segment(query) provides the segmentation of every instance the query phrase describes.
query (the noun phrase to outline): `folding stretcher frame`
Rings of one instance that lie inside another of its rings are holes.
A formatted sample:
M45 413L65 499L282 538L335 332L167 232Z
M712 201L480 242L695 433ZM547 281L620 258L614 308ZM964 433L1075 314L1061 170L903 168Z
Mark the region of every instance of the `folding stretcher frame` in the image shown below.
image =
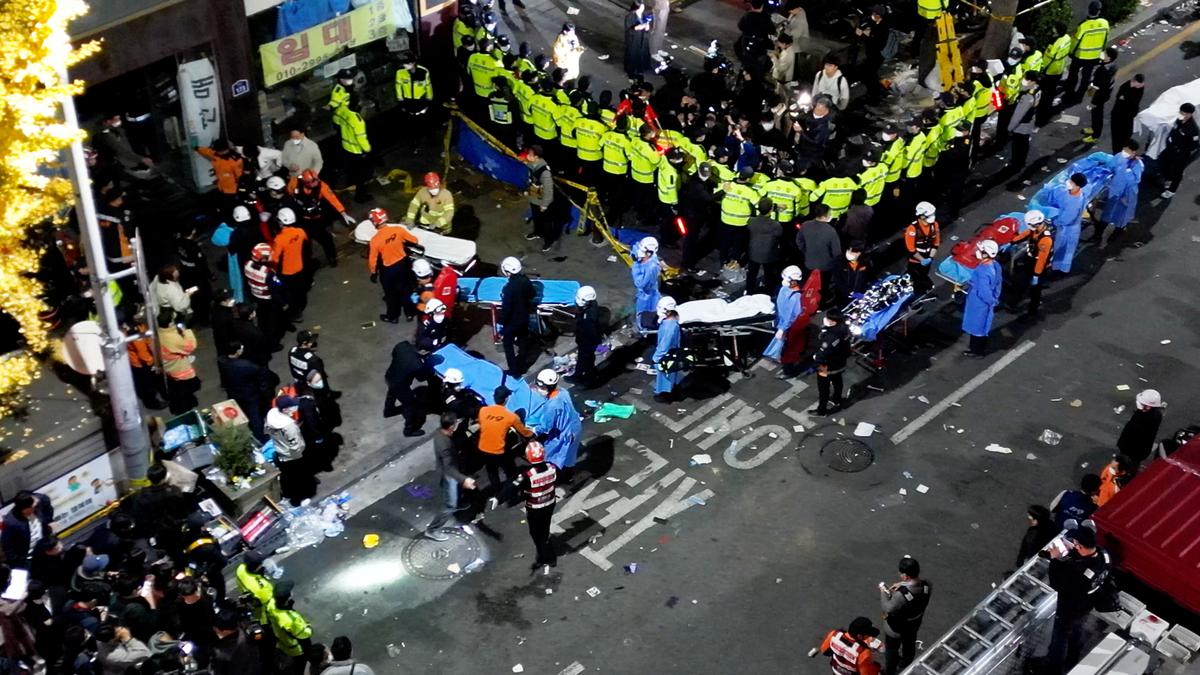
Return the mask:
M546 333L546 319L554 317L561 319L572 319L576 316L572 309L575 305L575 296L581 285L576 281L534 279L536 309L535 314L536 323L534 327L539 336ZM463 277L458 280L459 299L469 303L487 306L490 312L493 344L501 341L498 320L498 312L502 299L502 291L508 279L500 277L476 278Z

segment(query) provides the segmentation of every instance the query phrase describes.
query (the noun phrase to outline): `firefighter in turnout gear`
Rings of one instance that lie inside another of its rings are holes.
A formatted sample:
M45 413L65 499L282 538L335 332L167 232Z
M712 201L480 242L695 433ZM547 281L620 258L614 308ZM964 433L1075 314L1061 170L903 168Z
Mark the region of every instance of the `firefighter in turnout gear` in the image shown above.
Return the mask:
M936 209L930 202L920 202L915 209L916 218L905 231L905 243L908 253L907 271L913 281L914 291L919 297L929 292L932 288L930 277L930 268L940 242L940 227L936 219Z
M879 642L877 638L879 631L867 617L857 617L852 621L847 629L834 629L827 634L818 651L822 654L830 657L830 665L834 675L878 675L881 669L874 659L874 651L878 648Z
M1042 278L1051 257L1054 244L1052 227L1040 210L1031 210L1026 212L1024 218L1027 228L1013 239L1014 244L1024 241L1025 245L1014 249L1014 270L1013 279L1014 293L1010 309L1014 309L1018 305L1026 287L1028 288L1029 304L1024 315L1019 318L1023 321L1032 321L1038 316L1043 286Z
M530 534L536 548L536 559L532 566L535 570L539 566L551 567L556 565L556 554L551 541L550 526L557 498L555 490L557 479L557 467L545 459L545 450L539 441L531 441L526 445L525 456L531 466L519 473L511 485L512 489L521 493L525 498L526 517Z
M449 234L454 214L454 199L449 191L442 189L440 177L437 173L429 172L424 175L424 187L419 189L409 205L405 219L406 225L426 228L440 234Z

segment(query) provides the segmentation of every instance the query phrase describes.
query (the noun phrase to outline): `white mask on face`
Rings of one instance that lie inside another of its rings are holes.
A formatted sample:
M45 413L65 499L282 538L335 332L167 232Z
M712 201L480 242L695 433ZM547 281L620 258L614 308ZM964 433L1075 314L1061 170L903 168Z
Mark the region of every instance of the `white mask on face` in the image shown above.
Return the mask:
M770 122L766 122L761 125L764 130L769 130L773 129L774 125L774 124Z
M846 259L851 262L856 261L859 257L859 253L846 252Z
M440 188L429 188L429 192L431 196L437 196L440 192Z
M437 313L432 316L432 320L436 323L444 323L446 316L442 313Z
M115 122L111 123L111 127L115 128L119 128L122 124L122 120L118 118Z
M293 139L292 142L294 146L298 147L302 145L303 143L303 139Z

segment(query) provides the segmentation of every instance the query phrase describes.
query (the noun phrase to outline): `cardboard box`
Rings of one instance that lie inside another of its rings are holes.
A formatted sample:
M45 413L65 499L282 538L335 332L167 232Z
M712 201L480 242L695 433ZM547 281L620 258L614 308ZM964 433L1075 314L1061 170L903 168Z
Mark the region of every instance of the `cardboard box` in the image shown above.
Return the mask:
M213 427L220 428L231 426L248 425L248 418L237 403L233 399L219 402L212 405Z

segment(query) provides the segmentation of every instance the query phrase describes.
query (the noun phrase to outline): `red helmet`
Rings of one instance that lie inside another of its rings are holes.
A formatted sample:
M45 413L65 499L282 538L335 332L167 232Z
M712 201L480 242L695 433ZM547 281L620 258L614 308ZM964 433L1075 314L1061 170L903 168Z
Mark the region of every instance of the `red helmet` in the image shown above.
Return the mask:
M316 184L319 180L318 175L314 171L310 169L305 169L301 175L301 179L305 184L312 185Z
M388 213L383 208L374 208L369 213L369 218L376 227L381 227L388 223L389 217Z
M270 259L272 252L272 247L266 243L259 243L252 248L252 255L255 260L262 262Z
M430 172L424 175L424 186L432 189L440 187L440 176L435 172Z
M527 460L532 463L539 463L545 460L545 450L543 444L537 441L531 441L527 444L525 452Z

